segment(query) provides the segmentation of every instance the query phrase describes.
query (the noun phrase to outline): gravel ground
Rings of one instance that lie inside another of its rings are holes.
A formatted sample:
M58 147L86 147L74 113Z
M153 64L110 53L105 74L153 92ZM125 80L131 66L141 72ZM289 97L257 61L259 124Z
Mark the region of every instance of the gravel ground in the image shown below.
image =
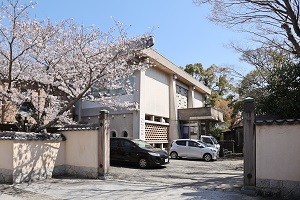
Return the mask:
M254 199L258 200L266 198L241 194L241 189L243 182L243 162L242 158L227 158L211 162L207 162L200 160L189 160L187 159L173 160L166 166L147 169L140 169L133 165L115 165L111 166L109 175L105 180L95 179L81 179L62 177L59 179L49 179L41 181L11 185L0 184L0 199L7 200L77 200L86 199L91 200L106 199L128 199L155 200L160 199L164 200L175 199L194 200L198 199L211 200L216 200L220 199L229 200L250 200Z
M243 184L243 158L226 158L211 162L206 162L202 160L182 159L170 159L170 164L160 167L142 170L132 165L120 165L118 164L111 166L110 173L113 178L123 180L144 182L159 183L171 184L175 186L182 187L188 186L197 189L223 190L232 191L240 191Z

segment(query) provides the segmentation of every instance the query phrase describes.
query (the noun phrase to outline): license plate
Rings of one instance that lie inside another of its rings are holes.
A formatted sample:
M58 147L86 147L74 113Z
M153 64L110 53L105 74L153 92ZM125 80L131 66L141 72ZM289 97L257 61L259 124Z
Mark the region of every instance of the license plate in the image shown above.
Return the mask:
M168 157L166 160L165 158L165 163L168 163L169 161Z

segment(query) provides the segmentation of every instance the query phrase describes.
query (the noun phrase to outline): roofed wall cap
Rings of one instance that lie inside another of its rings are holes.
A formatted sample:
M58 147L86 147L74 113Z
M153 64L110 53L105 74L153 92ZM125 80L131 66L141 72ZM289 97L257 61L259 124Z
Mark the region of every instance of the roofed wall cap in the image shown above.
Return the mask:
M34 140L59 141L65 141L66 139L64 135L60 133L50 133L52 134L44 133L25 132L0 132L0 140Z
M99 124L75 124L71 125L67 125L63 127L59 128L59 131L74 131L89 130L98 130L99 128Z
M293 122L299 119L286 119L287 122ZM299 120L300 120L300 119Z
M100 128L96 127L91 127L93 128L60 128L59 131L77 131L92 130L97 130Z
M259 119L255 121L255 125L283 125L287 124L291 125L296 124L300 124L300 119L267 119L261 120L263 119Z
M270 120L264 120L268 123L273 123L271 122L277 121L272 119Z

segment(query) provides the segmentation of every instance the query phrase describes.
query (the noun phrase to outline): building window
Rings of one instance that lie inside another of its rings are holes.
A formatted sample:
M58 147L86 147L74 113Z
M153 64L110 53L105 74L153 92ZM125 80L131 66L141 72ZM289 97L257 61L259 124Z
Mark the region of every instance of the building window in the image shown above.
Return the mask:
M153 121L152 120L152 116L150 115L145 115L145 120Z
M161 122L161 117L156 117L155 116L154 121L159 122Z
M188 90L178 85L176 85L176 94L177 108L180 109L187 108L188 100Z
M111 133L111 137L116 137L116 135L117 135L115 131L112 131Z
M119 86L119 88L112 89L108 88L100 88L96 86L91 87L91 91L88 93L95 97L99 97L103 95L104 96L109 97L113 96L124 95L128 94L125 90L124 89L124 88L129 87L134 87L134 76L130 76L128 79L122 80L124 79L117 80L114 84ZM129 94L134 94L133 93L133 92L132 90Z
M123 137L128 137L128 132L126 131L123 132Z

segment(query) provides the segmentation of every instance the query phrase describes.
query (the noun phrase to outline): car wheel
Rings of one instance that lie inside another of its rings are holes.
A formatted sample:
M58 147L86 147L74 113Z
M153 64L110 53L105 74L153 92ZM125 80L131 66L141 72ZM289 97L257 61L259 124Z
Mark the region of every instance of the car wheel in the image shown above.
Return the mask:
M140 168L147 168L148 166L148 162L146 158L141 158L138 160L138 164Z
M175 151L171 152L170 156L173 160L174 159L178 158L178 156L177 152L173 152Z
M203 156L204 160L208 162L212 160L212 156L210 154L206 154Z

